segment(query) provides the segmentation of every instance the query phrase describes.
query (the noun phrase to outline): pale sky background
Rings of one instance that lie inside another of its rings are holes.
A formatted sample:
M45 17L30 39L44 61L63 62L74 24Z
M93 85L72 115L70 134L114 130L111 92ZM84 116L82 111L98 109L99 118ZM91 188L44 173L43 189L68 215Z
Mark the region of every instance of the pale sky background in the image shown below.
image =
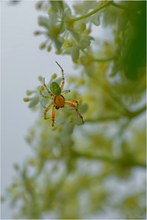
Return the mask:
M1 44L2 48L1 59L2 68L1 66L2 92L2 102L1 100L2 111L1 122L2 126L1 139L2 137L1 146L2 146L1 153L1 162L2 166L1 173L1 190L3 194L7 186L9 186L15 173L13 167L14 163L22 164L27 156L32 153L28 144L26 143L25 138L28 132L28 128L32 126L38 114L33 112L27 107L27 103L23 103L23 98L27 89L32 89L38 86L39 82L37 79L40 74L50 79L51 74L55 72L59 73L59 69L55 62L56 59L64 68L65 74L76 73L71 60L69 56L56 56L54 52L48 53L44 50L44 51L39 50L39 44L45 39L42 37L34 37L33 32L39 29L37 24L38 12L35 8L35 1L30 0L26 0L15 6L9 6L5 0L0 1L1 7ZM2 206L2 219L12 219L12 211L6 202ZM141 181L142 171L135 177L136 181L135 183L140 185L139 180ZM99 32L99 36L109 37L102 32ZM122 190L125 190L125 186L121 184ZM110 216L108 212L106 216Z
M42 75L48 78L55 72L59 73L59 68L55 63L55 59L64 66L65 72L72 72L76 71L72 67L72 63L70 57L63 57L54 55L54 52L48 54L45 50L43 51L39 50L39 45L44 39L43 37L34 37L33 32L39 28L37 24L38 12L35 8L35 1L23 1L15 6L8 5L7 1L3 0L1 2L1 48L2 46L1 60L2 68L1 66L2 92L2 100L1 104L2 108L2 115L1 119L2 123L1 143L2 147L1 152L1 162L2 166L1 179L1 189L2 193L11 182L15 172L13 168L13 164L16 163L22 164L25 159L31 152L29 145L26 143L25 138L28 132L28 128L32 126L38 114L31 111L28 107L27 103L23 102L23 98L27 89L32 89L39 85L38 76ZM12 218L12 212L5 202L2 206L2 216L4 219Z

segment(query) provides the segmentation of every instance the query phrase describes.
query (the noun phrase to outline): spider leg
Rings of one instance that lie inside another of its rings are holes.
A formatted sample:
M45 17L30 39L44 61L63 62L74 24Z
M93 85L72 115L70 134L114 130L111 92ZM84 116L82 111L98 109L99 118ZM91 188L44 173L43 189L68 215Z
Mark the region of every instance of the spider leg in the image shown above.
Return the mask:
M73 103L72 102L77 104L77 108L78 106L78 101L74 99L69 100L67 101L69 102Z
M63 69L57 61L56 62L56 63L59 67L61 69L62 75L61 90L64 88L64 79L65 81L64 76L64 70Z
M44 113L44 118L45 120L48 119L46 116L47 113L50 109L53 104L52 102L51 104L46 107Z
M44 98L48 98L50 97L46 96L40 91L40 95Z
M45 82L45 78L43 78L43 84L47 91L50 95L50 96L54 96L50 91L47 86Z
M84 122L83 117L79 111L76 105L74 105L74 104L67 101L65 101L65 104L75 109L80 118L81 118L82 122L83 124ZM70 99L70 101L71 101L71 100ZM75 100L74 99L74 101L75 101Z
M53 106L52 113L52 128L54 125L56 114L56 110L55 106Z
M70 92L70 90L66 90L62 91L62 94L65 94Z

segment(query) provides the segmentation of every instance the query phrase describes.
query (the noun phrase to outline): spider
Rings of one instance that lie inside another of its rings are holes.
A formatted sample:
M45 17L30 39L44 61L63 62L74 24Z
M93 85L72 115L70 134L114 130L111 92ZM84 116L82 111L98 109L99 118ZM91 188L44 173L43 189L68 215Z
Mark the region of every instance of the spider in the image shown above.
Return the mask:
M59 67L60 68L62 73L62 77L61 86L56 82L53 81L50 85L50 90L47 86L45 82L45 78L43 78L43 86L44 86L46 90L49 94L52 100L51 104L50 104L46 107L45 108L44 115L44 119L48 119L47 117L47 113L51 108L52 106L52 127L54 126L56 114L56 110L57 110L64 107L66 105L67 105L75 109L79 117L81 118L83 124L84 122L83 118L82 116L78 109L78 101L74 99L68 100L66 101L65 97L63 95L64 93L69 92L71 91L69 90L67 90L63 91L64 85L64 71L63 69L57 61L56 62L56 63ZM48 96L46 96L40 91L41 96L44 98L48 98Z

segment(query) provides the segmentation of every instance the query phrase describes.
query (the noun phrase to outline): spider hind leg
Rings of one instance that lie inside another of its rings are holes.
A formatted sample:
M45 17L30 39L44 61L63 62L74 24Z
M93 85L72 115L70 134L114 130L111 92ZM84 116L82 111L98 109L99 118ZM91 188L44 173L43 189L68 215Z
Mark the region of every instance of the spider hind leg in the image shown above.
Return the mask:
M44 119L47 120L48 118L47 117L47 113L50 109L53 104L52 102L51 104L46 107L44 113Z
M52 127L54 127L54 125L56 114L56 110L55 106L53 106L52 115Z
M77 106L72 103L68 101L66 101L65 104L75 109L80 118L81 118L82 122L83 124L84 122L84 121L83 117L79 111L77 107ZM77 103L78 103L75 99L74 101ZM69 100L72 101L74 100Z

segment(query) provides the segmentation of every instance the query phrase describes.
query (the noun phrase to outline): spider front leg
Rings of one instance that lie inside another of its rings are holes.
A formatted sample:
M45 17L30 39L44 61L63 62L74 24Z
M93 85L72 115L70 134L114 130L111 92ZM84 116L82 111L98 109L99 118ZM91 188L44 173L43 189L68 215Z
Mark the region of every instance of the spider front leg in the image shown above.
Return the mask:
M46 107L44 113L44 118L45 120L48 119L46 116L47 113L50 109L53 104L52 102L51 104Z
M77 113L80 117L82 121L83 124L84 122L83 117L79 111L77 107L77 106L74 105L74 104L67 101L65 101L65 104L75 109ZM78 102L75 100L74 100L74 101ZM71 100L70 99L70 101L71 101Z
M53 97L54 96L50 91L47 86L45 82L45 78L43 78L43 84L47 91L50 95L51 96Z
M40 91L40 95L44 98L48 98L50 97L46 96Z
M63 69L57 61L56 62L56 63L59 67L61 69L62 75L61 90L64 88L64 79L65 81L64 76L64 70Z
M63 90L62 93L63 94L69 93L71 91L69 90Z

